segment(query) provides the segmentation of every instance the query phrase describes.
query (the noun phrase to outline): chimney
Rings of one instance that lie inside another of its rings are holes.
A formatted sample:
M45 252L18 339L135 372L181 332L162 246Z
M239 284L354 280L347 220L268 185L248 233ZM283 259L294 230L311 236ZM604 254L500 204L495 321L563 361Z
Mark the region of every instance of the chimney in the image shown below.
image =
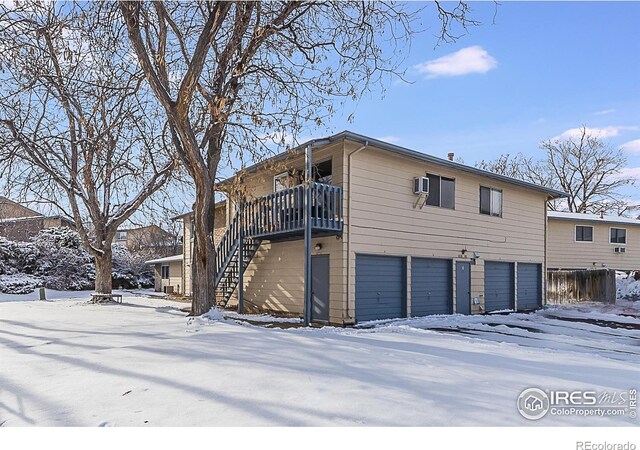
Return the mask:
M604 217L604 213L601 209L600 214L600 219L603 219Z
M448 158L448 160L453 161L454 159L454 155L456 155L452 152L449 152L447 156Z

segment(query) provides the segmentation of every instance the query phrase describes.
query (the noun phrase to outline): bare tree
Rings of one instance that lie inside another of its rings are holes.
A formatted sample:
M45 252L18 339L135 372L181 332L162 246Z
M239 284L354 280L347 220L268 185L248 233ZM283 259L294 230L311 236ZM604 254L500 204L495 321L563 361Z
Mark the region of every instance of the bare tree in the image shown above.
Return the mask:
M547 151L547 160L549 171L554 177L560 189L568 194L567 207L569 211L581 213L588 212L596 213L607 210L611 202L618 202L622 199L619 190L623 186L633 184L633 180L619 177L621 170L627 163L626 157L620 149L615 149L596 136L590 135L588 130L584 125L580 130L580 136L546 141L541 144L541 148Z
M187 3L120 1L120 8L137 58L158 101L165 109L174 144L183 163L195 183L192 313L201 315L214 305L214 276L215 258L213 232L215 184L220 161L260 159L268 150L265 137L280 137L282 143L309 124L320 126L339 109L336 104L355 99L396 72L411 34L416 12L412 5L377 2L234 2L196 1ZM452 23L473 24L466 18L467 8L446 9L444 4L439 4L438 14L447 31Z
M144 75L132 62L128 45L124 46L116 29L104 25L106 13L98 4L43 2L16 2L15 6L0 5L0 67L3 73L0 88L0 163L13 191L54 202L74 222L86 249L96 260L96 291L109 294L112 289L112 243L118 227L131 217L144 201L156 192L167 182L176 164L162 138L166 122L145 90Z
M640 207L625 200L619 189L624 186L634 184L633 179L625 179L620 176L621 170L626 164L626 158L621 150L613 148L597 136L590 135L587 128L582 126L578 136L549 140L542 143L541 148L546 151L546 159L538 160L520 153L515 156L503 155L492 161L481 161L476 163L476 167L515 178L520 179L566 192L569 198L549 202L550 210L564 210L581 213L595 213L606 212L618 215L630 214Z

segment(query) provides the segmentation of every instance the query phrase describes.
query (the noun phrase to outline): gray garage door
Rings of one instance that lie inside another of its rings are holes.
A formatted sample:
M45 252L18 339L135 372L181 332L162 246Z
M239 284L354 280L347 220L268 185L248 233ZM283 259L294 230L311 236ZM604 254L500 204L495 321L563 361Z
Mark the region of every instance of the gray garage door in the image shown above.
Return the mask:
M512 263L485 261L485 274L484 278L485 284L485 311L488 312L507 309L513 309L514 303L514 272Z
M411 316L420 316L436 314L452 314L452 260L424 258L412 258L411 263Z
M399 257L364 255L356 255L356 318L358 322L373 320L397 318L406 316L405 273L405 258Z
M522 263L518 263L517 270L517 276L518 309L520 310L535 309L542 306L541 283L541 274L542 272L540 264Z

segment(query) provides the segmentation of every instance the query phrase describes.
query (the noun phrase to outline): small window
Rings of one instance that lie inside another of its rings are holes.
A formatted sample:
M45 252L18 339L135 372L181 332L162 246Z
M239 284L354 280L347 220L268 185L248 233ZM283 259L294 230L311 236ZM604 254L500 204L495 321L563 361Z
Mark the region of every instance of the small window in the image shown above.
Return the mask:
M626 244L626 229L620 228L611 228L610 231L610 243L613 244Z
M502 217L502 191L497 189L480 186L480 213L497 217Z
M292 178L289 172L284 172L274 176L274 192L283 191L281 190L287 189L292 186Z
M162 265L161 268L161 278L164 279L169 279L169 266L167 265Z
M455 209L455 179L447 178L432 174L425 174L429 180L429 194L426 201L426 205L440 207L450 209Z
M576 226L575 233L575 242L593 242L593 226Z
M127 232L125 231L117 231L116 238L116 240L120 241L123 240L127 240Z

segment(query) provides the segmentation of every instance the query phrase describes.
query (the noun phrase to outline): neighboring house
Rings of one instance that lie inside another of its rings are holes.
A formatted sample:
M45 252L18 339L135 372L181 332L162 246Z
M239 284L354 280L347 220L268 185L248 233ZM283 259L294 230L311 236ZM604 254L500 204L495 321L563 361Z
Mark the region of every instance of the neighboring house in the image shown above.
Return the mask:
M28 241L42 229L54 227L67 227L75 230L75 223L65 218L57 215L51 216L45 216L38 212L5 197L0 196L0 235L10 240L17 241Z
M122 245L127 248L130 252L135 253L145 251L158 256L166 256L181 252L182 249L177 236L164 230L155 224L149 226L117 230L115 243Z
M575 213L557 212L549 211L548 216L548 269L598 269L607 268L626 271L635 270L640 270L640 220L622 217Z
M154 265L154 282L155 291L167 293L183 293L183 274L182 270L183 262L183 254L171 256L147 261L145 263Z
M217 188L234 193L240 185L247 191L245 203L236 198L219 203L216 212L217 259L216 284L220 302L241 302L245 309L280 312L301 315L305 309L305 184L299 184L305 171L305 149L311 147L314 183L310 184L312 240L310 245L311 271L307 284L311 295L309 310L312 320L340 325L377 319L452 313L472 314L507 309L532 309L545 303L545 288L542 275L545 271L546 204L549 199L564 197L564 193L425 154L347 131L324 139L315 140L245 170L235 178L223 181ZM191 215L180 216L184 222L184 293L191 294ZM238 269L239 230L244 236L245 271Z

